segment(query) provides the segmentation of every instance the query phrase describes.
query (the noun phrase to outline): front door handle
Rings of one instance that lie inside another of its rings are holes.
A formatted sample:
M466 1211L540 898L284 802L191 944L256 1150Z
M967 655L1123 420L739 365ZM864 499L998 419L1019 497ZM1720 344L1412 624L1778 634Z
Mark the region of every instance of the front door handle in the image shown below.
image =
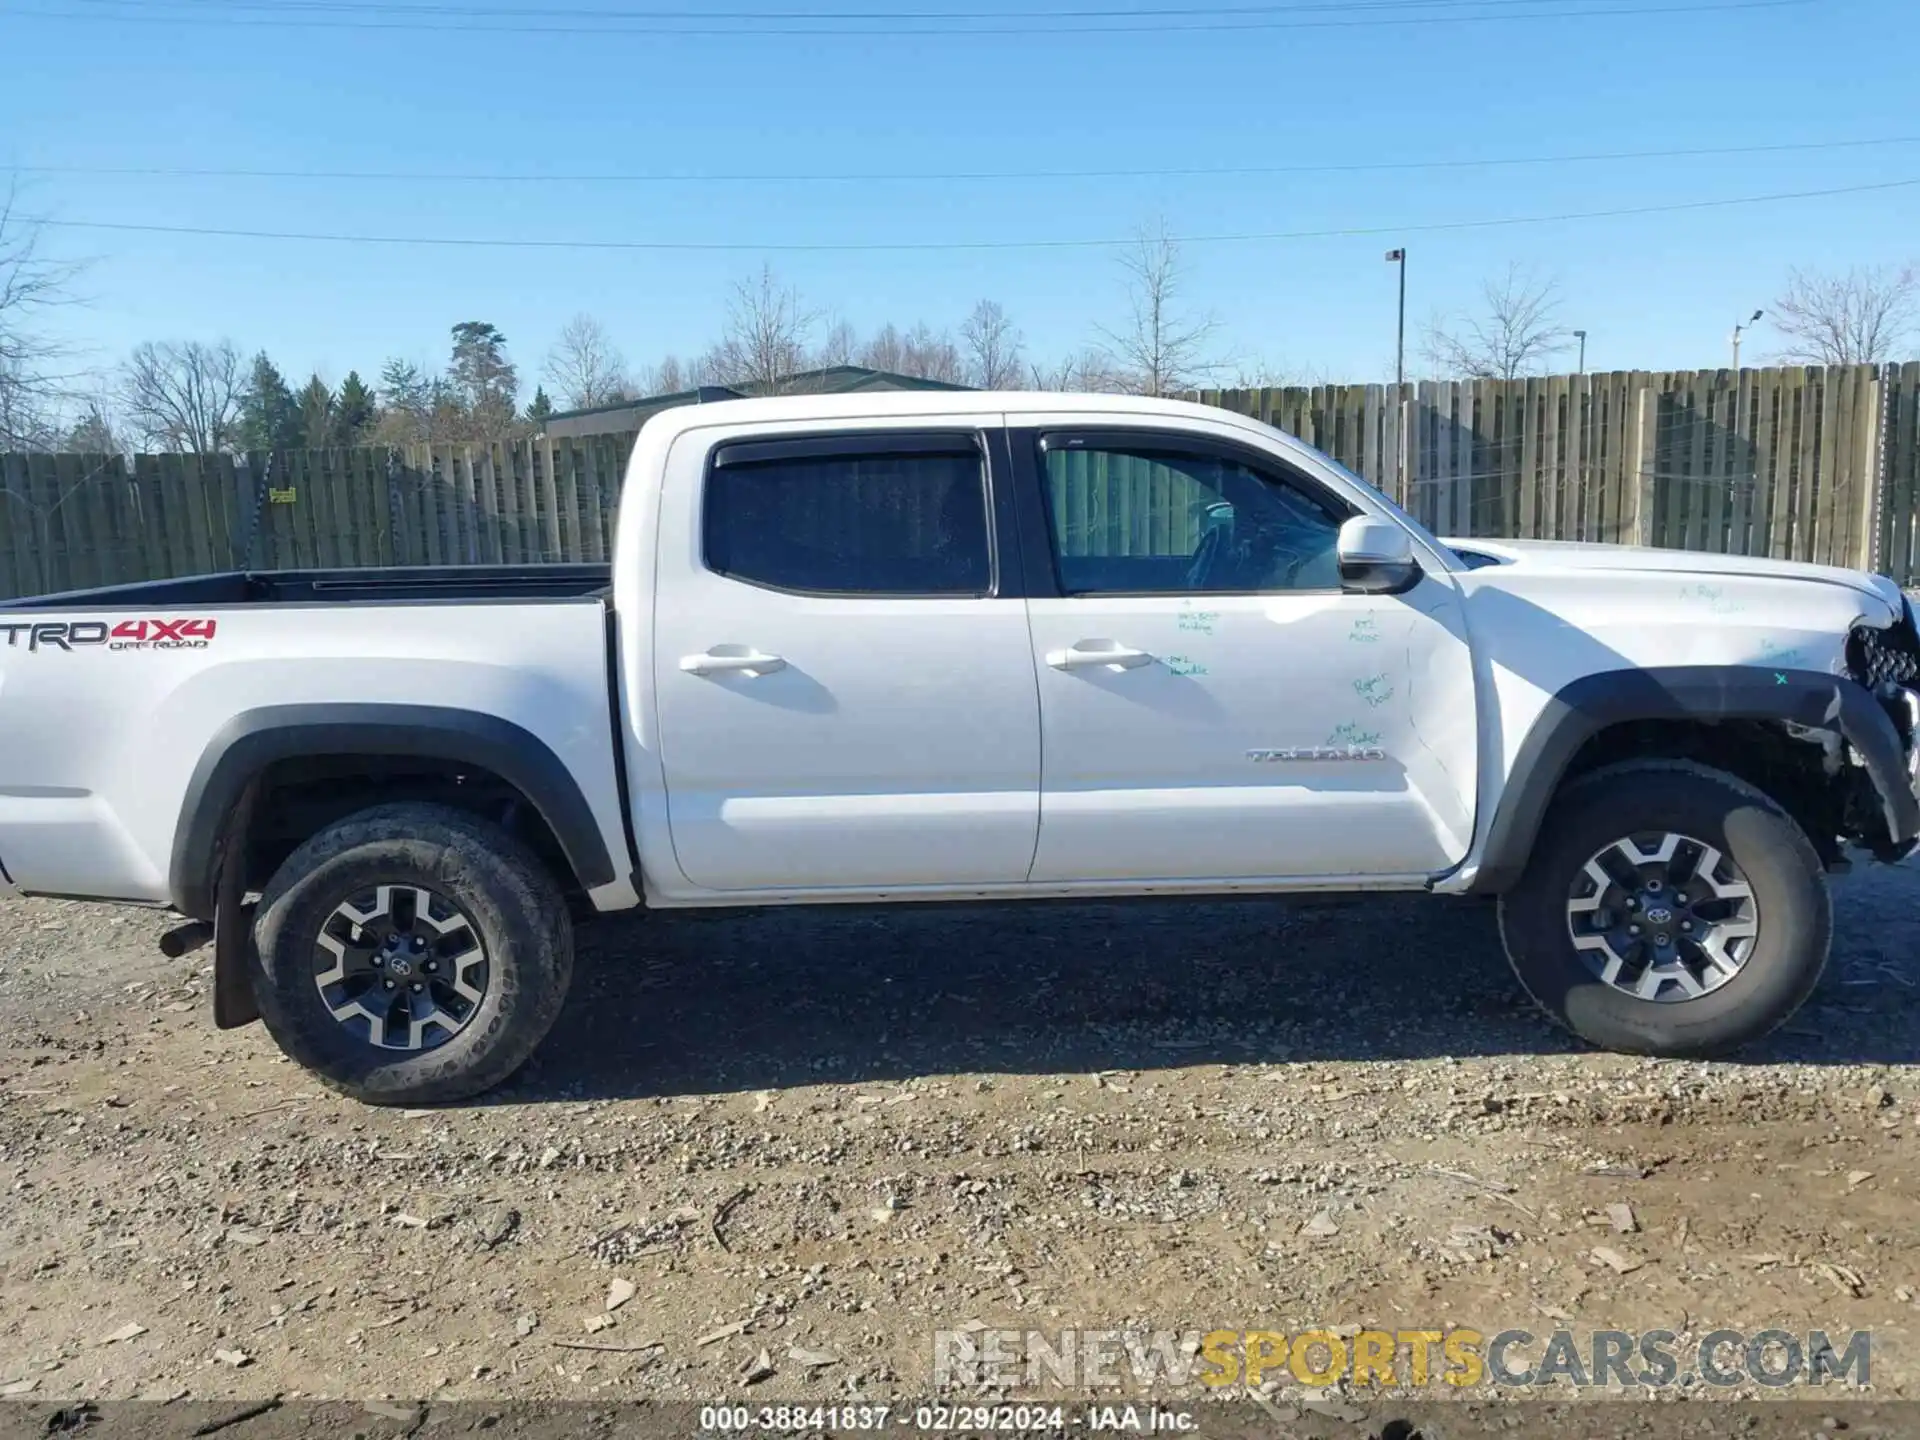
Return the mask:
M1065 671L1098 667L1108 667L1116 669L1133 669L1152 663L1154 657L1149 653L1122 645L1112 640L1093 639L1079 641L1071 648L1051 651L1046 656L1046 663L1053 668Z
M783 669L787 663L782 657L759 652L749 647L731 646L718 646L702 654L685 656L679 661L681 671L694 675L703 676L724 673L744 673L753 678Z

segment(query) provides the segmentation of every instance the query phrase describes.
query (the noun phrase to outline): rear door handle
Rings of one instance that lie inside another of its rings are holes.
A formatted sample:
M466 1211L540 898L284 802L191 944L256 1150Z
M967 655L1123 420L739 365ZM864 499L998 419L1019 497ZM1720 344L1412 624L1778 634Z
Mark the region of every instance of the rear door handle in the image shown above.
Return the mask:
M1048 652L1045 658L1050 667L1065 671L1097 667L1108 667L1116 669L1133 669L1152 663L1154 658L1150 653L1122 645L1112 640L1091 639L1078 642L1071 648Z
M679 662L681 670L692 675L703 676L724 673L744 673L754 678L783 669L787 662L781 657L738 646L719 646L701 654L685 656Z

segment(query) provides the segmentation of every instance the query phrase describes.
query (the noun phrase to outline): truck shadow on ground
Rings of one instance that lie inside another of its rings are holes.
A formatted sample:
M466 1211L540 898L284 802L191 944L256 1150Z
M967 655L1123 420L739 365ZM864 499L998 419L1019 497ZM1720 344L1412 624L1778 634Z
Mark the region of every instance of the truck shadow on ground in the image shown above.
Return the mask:
M1337 900L1075 905L832 907L610 918L582 927L574 997L538 1058L497 1101L634 1097L889 1081L954 1073L1082 1074L1207 1064L1557 1054L1584 1047L1548 1023L1520 991L1501 953L1492 904L1378 896ZM1835 957L1819 992L1788 1026L1736 1058L1743 1063L1906 1064L1920 1062L1920 870L1903 867L1837 883Z

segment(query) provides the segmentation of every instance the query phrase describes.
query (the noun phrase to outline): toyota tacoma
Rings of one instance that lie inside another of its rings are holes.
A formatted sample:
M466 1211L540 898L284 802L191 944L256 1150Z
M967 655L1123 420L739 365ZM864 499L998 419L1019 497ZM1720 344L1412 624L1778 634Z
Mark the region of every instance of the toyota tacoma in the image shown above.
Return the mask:
M1911 607L1885 577L1726 554L1495 540L1444 542L1333 460L1251 419L1196 405L1126 396L909 393L722 401L660 413L641 430L626 473L612 564L207 575L31 599L0 612L0 873L19 892L171 907L170 950L212 942L216 1023L261 1020L284 1051L331 1086L369 1102L415 1104L466 1098L506 1079L542 1042L569 989L577 915L646 907L1399 891L1497 898L1501 938L1521 984L1552 1018L1600 1046L1665 1055L1712 1055L1770 1032L1813 992L1830 949L1829 874L1855 850L1896 861L1916 843L1920 648Z

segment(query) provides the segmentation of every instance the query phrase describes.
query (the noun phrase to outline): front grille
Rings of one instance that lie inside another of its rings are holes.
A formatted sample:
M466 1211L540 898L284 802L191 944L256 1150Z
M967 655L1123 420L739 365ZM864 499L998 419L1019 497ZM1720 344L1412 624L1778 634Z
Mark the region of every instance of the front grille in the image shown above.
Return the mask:
M1904 606L1901 620L1885 630L1864 625L1856 626L1850 634L1846 652L1849 674L1876 693L1886 684L1910 686L1920 680L1920 637L1916 636L1911 606Z

